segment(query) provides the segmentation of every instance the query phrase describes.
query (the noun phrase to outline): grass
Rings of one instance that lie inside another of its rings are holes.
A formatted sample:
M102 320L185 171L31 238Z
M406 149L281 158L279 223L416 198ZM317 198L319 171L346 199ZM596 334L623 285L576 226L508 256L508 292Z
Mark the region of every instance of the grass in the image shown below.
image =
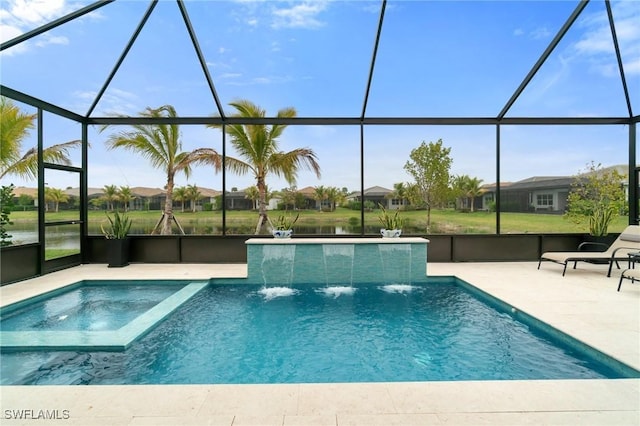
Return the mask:
M501 213L501 233L587 233L587 224L578 225L566 219L561 215L525 213ZM433 210L431 214L431 234L480 234L495 233L496 225L496 214L487 212L465 213L449 209L447 210ZM309 211L303 210L296 225L301 227L342 226L358 225L360 221L360 211L339 208L332 212ZM183 227L222 227L222 211L183 212L174 211L176 218ZM227 225L240 226L250 229L257 223L257 211L226 211ZM424 230L418 233L426 233L427 211L404 211L399 214L405 223L405 228ZM151 228L160 219L161 211L132 211L127 213L134 223L144 223L147 228ZM89 211L90 233L100 233L100 223L108 223L104 211ZM78 212L50 212L45 215L47 222L78 219ZM11 219L14 223L27 222L37 222L37 212L12 212ZM613 233L621 232L628 225L628 217L622 216L616 218L608 230ZM380 212L376 210L365 213L365 226L379 227L378 216ZM272 216L282 212L271 212Z
M68 256L80 253L78 249L55 249L47 248L45 251L45 260L50 260L54 259Z

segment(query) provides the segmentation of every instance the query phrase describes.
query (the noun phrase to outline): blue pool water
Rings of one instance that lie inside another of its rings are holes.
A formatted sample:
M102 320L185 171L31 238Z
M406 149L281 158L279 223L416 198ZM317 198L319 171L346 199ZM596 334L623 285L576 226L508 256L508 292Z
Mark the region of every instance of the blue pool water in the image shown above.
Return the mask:
M2 353L1 376L3 384L164 384L360 382L470 380L615 378L626 374L588 353L579 353L557 338L535 330L514 318L510 311L497 309L481 301L475 293L455 279L429 279L427 283L408 285L361 284L354 286L299 285L267 288L248 284L212 284L197 293L155 328L123 352L32 352Z
M151 284L115 283L81 283L53 292L53 294L34 303L30 303L10 309L3 309L0 318L0 330L5 331L77 331L82 330L91 331L116 330L127 324L185 286L185 283L175 284L163 283Z

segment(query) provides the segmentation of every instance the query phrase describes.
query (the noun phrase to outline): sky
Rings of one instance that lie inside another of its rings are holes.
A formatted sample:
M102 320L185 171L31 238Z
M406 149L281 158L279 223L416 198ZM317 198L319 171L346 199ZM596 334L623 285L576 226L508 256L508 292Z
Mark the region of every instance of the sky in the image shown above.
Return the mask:
M388 0L365 115L375 117L496 117L577 5L577 1L412 1ZM227 115L234 111L228 104L236 99L248 99L264 108L267 116L275 116L280 108L295 107L299 117L359 117L362 113L380 12L381 1L279 1L272 0L202 1L184 2L216 91ZM1 84L82 115L87 114L150 4L145 0L120 0L0 53ZM137 115L146 108L172 104L180 116L207 117L217 113L216 105L175 1L160 1L92 111L91 116ZM592 0L505 116L510 117L625 117L628 113L603 0ZM567 176L582 172L591 161L608 165L627 163L628 127L616 126L501 126L500 181L515 181L535 176ZM480 178L485 183L496 182L496 126L365 126L364 188L411 181L403 167L412 149L424 142L443 141L453 160L451 173ZM298 174L297 187L324 185L360 189L360 128L356 126L288 126L279 142L282 151L307 146L315 151L323 173L320 179L306 170ZM102 132L92 127L89 132L89 187L100 188L104 185L162 187L167 177L134 153L106 149L104 143L110 134L126 128L108 128ZM0 37L4 42L87 5L89 1L49 0L3 0L0 4ZM634 115L640 107L640 2L615 0L611 2ZM81 126L45 112L43 119L45 146L79 138ZM183 150L205 147L221 148L221 131L200 126L181 126ZM188 178L179 174L176 183L222 190L222 177L210 168L198 166ZM46 184L56 187L78 186L77 177L63 172L48 172ZM226 187L241 189L253 184L252 176L227 175ZM284 180L273 176L267 182L273 190L288 186ZM0 182L33 187L34 183L8 177ZM24 143L24 151L37 144L34 131ZM80 165L79 151L70 154L75 165ZM28 113L36 110L21 104Z

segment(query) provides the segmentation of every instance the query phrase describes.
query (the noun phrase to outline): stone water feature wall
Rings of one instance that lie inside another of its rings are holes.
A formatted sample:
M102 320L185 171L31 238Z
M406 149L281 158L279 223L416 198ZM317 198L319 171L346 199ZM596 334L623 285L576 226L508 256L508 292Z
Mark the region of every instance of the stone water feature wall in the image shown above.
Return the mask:
M288 285L294 283L341 285L350 285L360 283L406 284L426 281L428 239L407 237L409 238L351 238L339 239L317 238L301 239L293 238L281 239L255 238L246 240L248 273L247 282L272 285Z

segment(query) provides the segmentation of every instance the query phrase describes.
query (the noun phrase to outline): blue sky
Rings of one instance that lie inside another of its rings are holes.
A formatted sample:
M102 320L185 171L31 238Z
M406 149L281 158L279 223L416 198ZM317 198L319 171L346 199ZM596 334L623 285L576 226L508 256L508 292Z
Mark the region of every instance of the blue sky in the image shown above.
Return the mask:
M576 6L576 1L481 2L389 0L366 113L370 116L493 117L497 115ZM358 117L361 113L381 5L381 1L238 1L186 1L186 6L216 90L226 110L230 101L244 97L262 106L272 117L280 107L294 106L301 117ZM118 1L2 53L2 84L85 115L147 8L148 1ZM160 1L92 115L136 114L148 106L174 105L181 116L211 116L216 108L174 1ZM506 116L623 116L627 113L603 1L593 0ZM514 181L532 176L576 174L592 160L607 165L626 163L628 129L622 126L502 126L501 180ZM495 181L495 128L491 126L372 126L365 128L365 187L410 181L403 168L411 150L424 141L442 140L452 150L453 174L468 174L489 183ZM307 171L299 174L298 187L322 185L360 189L359 127L290 126L280 141L283 150L307 145L317 152L323 173L320 180ZM106 184L163 187L165 176L132 154L105 150L103 143L110 130L100 133L91 129L89 186L99 188ZM4 0L0 5L0 34L3 42L89 3L60 0ZM640 2L616 0L611 3L635 115L640 106ZM220 148L220 132L200 126L182 126L184 150L207 146ZM80 127L45 114L45 143L51 144L77 138ZM197 168L189 180L180 175L177 184L221 189L221 177L208 168ZM251 177L227 176L227 188L252 185ZM52 186L78 186L65 180L64 172L46 178ZM275 190L287 186L280 178L267 182ZM4 180L30 186L34 184L12 178ZM24 147L35 145L35 134ZM79 164L79 154L73 154L75 164Z

